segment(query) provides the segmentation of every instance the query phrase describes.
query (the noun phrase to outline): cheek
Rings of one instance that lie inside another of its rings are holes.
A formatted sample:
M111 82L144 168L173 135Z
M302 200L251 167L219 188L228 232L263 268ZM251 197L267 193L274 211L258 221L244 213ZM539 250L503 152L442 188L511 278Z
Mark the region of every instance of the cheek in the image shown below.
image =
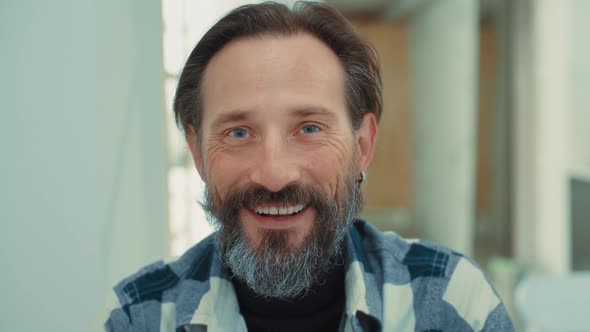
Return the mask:
M354 154L352 149L353 147L352 142L347 146L343 141L333 141L327 142L317 149L306 153L307 159L305 164L307 170L311 175L314 182L321 185L326 191L332 195L336 194L344 178L349 175L352 158Z
M228 152L224 149L219 147L210 147L207 153L207 157L205 161L206 173L206 181L208 185L214 185L219 193L223 195L236 179L240 177L241 172L241 168L239 168L245 164L239 162L239 158Z

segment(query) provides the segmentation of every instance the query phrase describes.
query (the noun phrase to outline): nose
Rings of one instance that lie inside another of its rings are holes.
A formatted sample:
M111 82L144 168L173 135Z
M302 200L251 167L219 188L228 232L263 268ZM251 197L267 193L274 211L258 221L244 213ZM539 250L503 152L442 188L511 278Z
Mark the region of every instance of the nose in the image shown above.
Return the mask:
M250 181L256 184L260 185L273 192L277 192L300 179L300 171L296 161L297 159L290 150L290 143L283 138L269 136L261 142L256 152L252 157L257 159L250 173Z

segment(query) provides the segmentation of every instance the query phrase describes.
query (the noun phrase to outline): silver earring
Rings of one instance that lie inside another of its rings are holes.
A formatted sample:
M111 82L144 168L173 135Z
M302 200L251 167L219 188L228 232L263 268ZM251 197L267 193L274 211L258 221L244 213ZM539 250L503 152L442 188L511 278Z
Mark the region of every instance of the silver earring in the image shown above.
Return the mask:
M357 180L359 184L360 182L361 184L366 182L367 180L367 172L362 170L360 179Z

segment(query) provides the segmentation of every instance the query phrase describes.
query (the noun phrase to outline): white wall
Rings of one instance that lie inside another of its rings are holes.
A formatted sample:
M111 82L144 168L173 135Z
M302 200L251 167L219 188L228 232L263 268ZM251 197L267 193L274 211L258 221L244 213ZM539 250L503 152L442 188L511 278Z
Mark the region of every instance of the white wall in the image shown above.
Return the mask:
M590 28L587 18L590 13L590 3L585 0L531 0L519 2L516 6L520 17L516 24L516 73L517 87L515 91L516 103L515 123L516 147L514 151L516 192L514 217L516 230L515 245L517 257L547 272L559 274L571 271L572 245L570 178L574 176L583 179L590 179L590 104L587 96L590 86L590 47L587 41Z
M570 248L567 179L568 159L568 122L567 111L571 105L568 93L571 83L568 76L569 57L571 50L570 29L571 1L538 0L518 2L516 6L518 15L515 25L516 79L514 124L516 140L513 158L514 162L515 196L514 212L515 230L514 246L517 258L545 271L558 274L565 273L570 269Z
M572 84L571 95L570 130L570 161L573 174L582 177L590 182L590 101L589 97L590 85L590 44L588 41L588 35L590 31L590 23L587 16L590 15L590 2L585 0L574 0L572 6L572 18L571 22L572 40L571 45L572 47L570 72Z
M479 14L478 2L469 0L431 1L411 18L407 35L410 55L410 66L412 126L414 197L414 213L420 234L427 239L445 244L467 255L473 255L474 206L477 122L477 74Z
M166 198L161 75L161 13L159 1L65 0L31 2L10 0L0 4L0 39L2 50L0 57L0 255L1 272L0 330L84 331L101 329L101 311L109 288L117 280L148 262L166 255Z

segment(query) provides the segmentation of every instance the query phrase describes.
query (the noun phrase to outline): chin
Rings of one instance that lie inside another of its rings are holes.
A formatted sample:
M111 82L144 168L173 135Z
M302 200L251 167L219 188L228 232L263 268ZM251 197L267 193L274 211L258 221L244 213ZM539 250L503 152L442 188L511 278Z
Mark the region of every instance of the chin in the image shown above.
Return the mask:
M260 253L268 249L278 250L284 253L295 254L304 248L308 235L301 230L285 229L275 230L277 229L259 229L256 233L255 239L249 239L250 244L255 251Z

